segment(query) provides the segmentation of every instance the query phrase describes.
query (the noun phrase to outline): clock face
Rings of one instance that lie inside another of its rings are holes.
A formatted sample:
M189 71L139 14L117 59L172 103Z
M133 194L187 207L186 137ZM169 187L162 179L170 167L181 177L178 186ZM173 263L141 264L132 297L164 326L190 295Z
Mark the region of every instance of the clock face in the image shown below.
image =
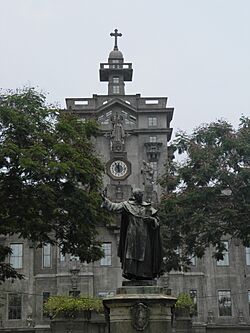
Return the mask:
M127 165L124 161L120 160L116 160L112 162L110 166L110 171L112 175L119 178L125 176L128 171L128 169Z

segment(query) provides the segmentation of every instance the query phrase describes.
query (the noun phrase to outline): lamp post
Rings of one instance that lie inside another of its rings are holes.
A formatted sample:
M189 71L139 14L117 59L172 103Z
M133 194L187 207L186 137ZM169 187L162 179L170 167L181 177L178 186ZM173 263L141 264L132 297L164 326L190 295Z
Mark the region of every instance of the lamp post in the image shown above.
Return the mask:
M70 270L71 276L71 286L72 290L70 293L70 295L74 297L78 297L80 293L77 289L78 289L79 275L80 269L80 265L79 260L77 257L73 257L71 260Z

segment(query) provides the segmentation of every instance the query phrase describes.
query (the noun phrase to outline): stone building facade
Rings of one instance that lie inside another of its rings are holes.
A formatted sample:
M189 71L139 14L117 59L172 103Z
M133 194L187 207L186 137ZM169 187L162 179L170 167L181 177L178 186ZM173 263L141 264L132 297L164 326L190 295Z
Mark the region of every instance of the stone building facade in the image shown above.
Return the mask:
M100 81L109 83L107 95L94 95L90 98L67 98L65 112L71 112L78 115L80 122L95 118L100 123L100 134L95 140L96 151L106 165L106 172L104 179L106 195L112 200L117 202L128 199L131 195L132 188L139 187L143 189L146 199L157 205L161 192L160 188L156 181L158 176L164 171L164 164L168 157L167 144L171 137L172 131L170 126L174 109L167 106L167 97L143 97L139 94L129 95L125 94L125 82L132 81L133 69L131 63L124 62L123 54L118 48L117 38L121 35L116 30L112 35L115 39L114 49L110 52L107 63L100 63ZM50 320L43 312L43 302L51 295L85 295L105 297L113 294L122 281L120 263L116 253L119 233L119 217L107 226L100 227L99 235L106 256L99 261L88 264L80 262L77 257L73 257L69 254L63 256L58 248L47 245L37 250L32 243L20 240L16 235L8 239L1 238L0 241L4 242L12 247L13 253L9 259L15 268L26 276L22 281L8 281L0 287L1 298L0 317L0 332L50 332ZM159 280L159 284L171 290L173 295L183 292L190 293L196 304L196 312L193 318L193 332L250 332L250 249L243 247L234 240L226 240L228 249L223 261L217 262L212 256L212 249L208 249L204 258L200 259L192 258L192 264L189 272L171 272ZM94 332L105 332L104 321L100 320L101 324L96 321Z
M195 314L192 318L193 326L193 332L236 332L250 332L250 249L242 246L238 241L232 240L225 240L228 250L225 254L223 260L217 261L213 256L213 248L208 248L205 255L202 259L192 258L192 264L189 272L169 272L168 285L172 292L177 295L181 292L189 293L194 300L196 304Z

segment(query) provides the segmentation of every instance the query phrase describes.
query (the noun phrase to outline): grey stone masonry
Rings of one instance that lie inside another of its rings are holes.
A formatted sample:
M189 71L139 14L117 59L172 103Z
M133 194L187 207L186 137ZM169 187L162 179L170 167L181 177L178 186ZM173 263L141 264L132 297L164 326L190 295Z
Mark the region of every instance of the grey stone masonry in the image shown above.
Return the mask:
M109 315L109 319L110 333L135 333L142 330L145 333L160 333L164 332L168 333L172 332L171 323L171 309L177 298L165 294L162 287L144 285L140 286L137 280L137 285L125 286L118 288L116 296L108 298L103 300L104 306L108 309Z

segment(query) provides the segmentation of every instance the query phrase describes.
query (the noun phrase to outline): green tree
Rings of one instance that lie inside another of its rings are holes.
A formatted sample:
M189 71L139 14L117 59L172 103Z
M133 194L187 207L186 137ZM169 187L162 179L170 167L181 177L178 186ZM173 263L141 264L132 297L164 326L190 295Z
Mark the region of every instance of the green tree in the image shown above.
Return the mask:
M249 219L250 213L250 119L242 116L238 129L234 129L227 121L219 121L198 127L190 136L183 132L179 132L171 148L179 154L184 154L185 158L182 162L169 161L166 166L166 173L160 182L166 190L161 203L161 219L163 223L163 234L166 258L166 270L177 269L190 263L190 256L202 257L207 247L212 244L214 248L214 256L218 259L222 259L225 250L223 238L228 237L238 239L246 246L250 246L250 223Z
M99 243L96 239L97 232L96 227L106 219L100 208L100 197L98 192L102 184L103 165L96 155L92 144L91 137L97 135L98 127L94 120L84 123L80 121L71 114L59 111L45 104L45 96L33 89L27 89L19 92L1 93L0 99L0 235L5 236L13 234L19 234L21 238L28 239L40 246L44 243L56 244L61 247L63 253L68 252L79 256L81 260L89 262L100 258L102 254ZM3 262L10 249L1 241L0 248L0 281L10 277L20 277L11 266Z

